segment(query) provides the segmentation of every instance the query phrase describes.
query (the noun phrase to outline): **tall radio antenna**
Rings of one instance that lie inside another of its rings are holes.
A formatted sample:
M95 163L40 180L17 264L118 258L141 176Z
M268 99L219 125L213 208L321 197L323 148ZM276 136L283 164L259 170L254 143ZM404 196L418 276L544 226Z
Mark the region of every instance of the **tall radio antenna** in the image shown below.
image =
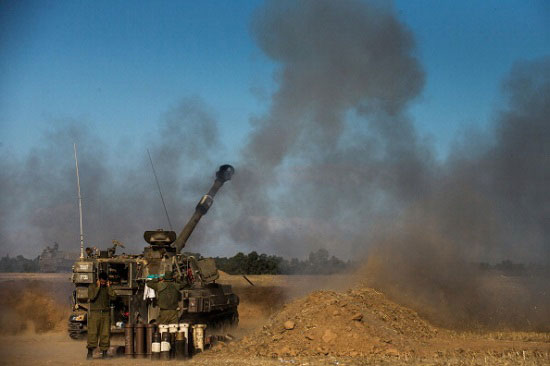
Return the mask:
M73 144L74 148L74 152L76 169L77 182L78 194L79 211L80 233L80 260L84 260L84 239L83 230L82 207L82 201L80 188L79 171L78 165L77 152L76 143Z
M161 189L156 172L153 163L149 149L147 149L147 151L152 169L155 179L159 193L164 209L166 217L168 221L169 225L171 231L173 231L172 225L169 216L165 203Z

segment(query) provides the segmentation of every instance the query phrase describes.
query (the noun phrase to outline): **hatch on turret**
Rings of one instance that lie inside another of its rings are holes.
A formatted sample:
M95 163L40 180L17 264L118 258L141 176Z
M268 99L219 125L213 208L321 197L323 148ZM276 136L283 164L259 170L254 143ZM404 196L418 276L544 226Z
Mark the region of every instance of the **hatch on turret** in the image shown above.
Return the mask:
M219 277L218 269L217 269L215 261L213 258L205 258L197 261L198 268L199 266L201 280L205 283L211 283L218 279Z
M160 229L153 231L144 231L144 238L146 242L152 245L163 246L168 246L173 243L176 239L176 233L173 231L166 231L162 229Z

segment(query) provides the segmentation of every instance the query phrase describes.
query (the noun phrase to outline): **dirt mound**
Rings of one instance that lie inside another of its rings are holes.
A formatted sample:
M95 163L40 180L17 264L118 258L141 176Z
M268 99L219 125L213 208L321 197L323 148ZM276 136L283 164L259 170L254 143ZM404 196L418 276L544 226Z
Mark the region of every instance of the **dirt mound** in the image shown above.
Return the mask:
M65 293L65 290L54 284L46 284L36 281L22 281L17 283L13 282L5 282L0 284L0 290L3 296L0 299L0 334L17 334L27 330L33 330L38 333L61 329L66 325L65 322L68 318L70 308L61 293Z
M359 356L370 354L395 354L412 353L415 345L436 336L438 331L422 319L414 311L391 302L381 293L369 288L357 288L343 293L331 291L316 291L305 297L285 305L281 311L271 316L262 329L246 337L231 347L228 351L250 355L267 356L312 356L316 355Z
M286 301L288 301L287 291L283 287L277 286L259 286L255 287L250 286L246 287L234 287L233 289L240 299L240 303L238 309L240 319L239 324L239 333L252 330L265 323L270 316L281 309Z

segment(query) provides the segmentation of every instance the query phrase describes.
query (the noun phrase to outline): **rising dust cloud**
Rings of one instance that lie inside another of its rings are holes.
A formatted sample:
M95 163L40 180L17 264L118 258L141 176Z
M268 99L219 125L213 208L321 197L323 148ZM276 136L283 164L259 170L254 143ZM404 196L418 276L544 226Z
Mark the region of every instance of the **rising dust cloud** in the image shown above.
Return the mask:
M251 32L261 50L276 63L276 88L264 114L250 118L252 130L235 165L237 174L219 198L206 223L193 236L194 251L211 242L227 242L238 250L252 249L287 256L302 256L323 246L339 257L366 258L361 271L369 283L444 325L507 327L526 329L549 329L550 291L547 281L506 284L477 270L473 263L509 260L550 264L550 123L550 58L518 62L503 83L504 104L496 113L489 131L468 131L442 160L423 136L418 135L407 109L420 96L426 78L416 53L414 37L387 3L352 1L269 1L256 11L251 23ZM71 159L72 140L79 143L84 187L87 235L92 244L106 246L113 237L130 243L131 250L140 250L142 231L166 226L145 153L132 167L113 163L114 151L77 122L69 122L47 134L44 145L34 148L24 161L4 153L0 174L0 196L0 238L4 251L19 252L56 240L66 247L77 242L74 175ZM179 231L199 196L208 188L214 166L221 164L215 151L224 149L214 118L199 98L189 98L167 113L145 145L150 149L166 192L172 195L168 208ZM145 150L143 146L132 146L133 151Z
M41 333L54 330L65 330L66 324L70 311L70 301L67 295L70 292L72 284L66 281L62 283L48 283L36 281L20 281L16 284L13 280L0 283L0 289L3 295L0 299L0 335L12 335L25 332L36 333Z

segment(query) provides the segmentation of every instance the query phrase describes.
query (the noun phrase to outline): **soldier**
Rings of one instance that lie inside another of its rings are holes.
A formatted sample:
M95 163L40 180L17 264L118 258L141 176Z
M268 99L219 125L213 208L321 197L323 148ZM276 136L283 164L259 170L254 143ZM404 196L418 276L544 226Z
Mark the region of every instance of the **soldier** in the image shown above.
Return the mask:
M91 258L93 256L93 252L92 248L88 247L86 247L85 250L86 253L88 258Z
M166 271L164 277L160 279L155 279L147 283L147 286L156 291L156 296L158 300L158 305L160 309L160 314L157 323L162 324L171 324L178 323L179 318L178 309L179 301L181 297L180 291L185 286L180 282L174 281L172 271Z
M88 319L87 346L88 350L87 359L92 359L93 351L97 346L99 336L99 346L102 353L102 358L107 358L107 351L110 345L110 300L115 298L114 290L110 286L106 272L100 272L98 280L96 284L91 284L88 289L89 307Z

